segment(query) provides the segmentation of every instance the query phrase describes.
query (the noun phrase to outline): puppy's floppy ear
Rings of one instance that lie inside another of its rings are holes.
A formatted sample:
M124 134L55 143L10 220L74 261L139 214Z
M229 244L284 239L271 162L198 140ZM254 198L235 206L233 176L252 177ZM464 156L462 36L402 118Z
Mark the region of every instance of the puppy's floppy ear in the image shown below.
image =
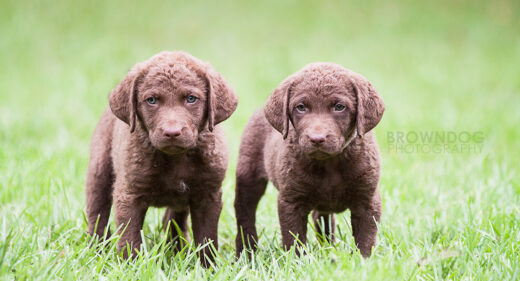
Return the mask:
M127 75L113 91L109 94L109 105L113 113L116 117L129 125L131 132L134 132L136 126L137 104L137 89L139 81L143 75L140 67L136 65L135 67L131 69Z
M352 86L355 92L357 99L357 110L356 121L357 135L362 138L365 134L374 128L381 120L385 107L384 102L382 98L375 89L370 82L363 77L356 77L351 80Z
M212 66L208 64L206 68L205 75L207 82L207 121L209 130L213 132L214 126L230 117L237 107L238 101L238 97L234 91L221 75L214 70Z
M289 107L291 92L293 85L293 79L286 79L282 84L277 87L269 97L264 107L264 114L269 123L278 131L282 134L284 139L287 138L289 130L290 112Z

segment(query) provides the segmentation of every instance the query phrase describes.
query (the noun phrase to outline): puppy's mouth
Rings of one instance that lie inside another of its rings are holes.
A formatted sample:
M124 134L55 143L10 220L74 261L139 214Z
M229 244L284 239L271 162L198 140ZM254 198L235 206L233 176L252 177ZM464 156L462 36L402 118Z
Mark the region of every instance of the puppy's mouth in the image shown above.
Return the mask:
M166 154L171 155L182 154L184 153L195 146L195 142L189 139L178 139L172 140L166 139L162 138L164 139L152 139L152 144L154 148Z
M317 145L306 142L306 143L301 144L302 147L305 154L307 154L310 158L318 160L322 160L327 159L333 157L337 155L342 152L338 149L338 147L333 143L325 143Z
M329 153L322 150L314 150L308 154L309 156L310 157L317 160L324 160L333 157L334 155Z
M171 155L176 155L185 153L188 149L187 147L184 147L176 145L165 145L167 146L157 147L156 147L157 149L166 154Z

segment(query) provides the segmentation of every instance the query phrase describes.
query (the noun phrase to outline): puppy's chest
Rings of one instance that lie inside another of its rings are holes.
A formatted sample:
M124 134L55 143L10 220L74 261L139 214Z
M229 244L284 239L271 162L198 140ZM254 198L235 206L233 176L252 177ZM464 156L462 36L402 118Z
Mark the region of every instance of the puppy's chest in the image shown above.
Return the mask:
M341 197L348 191L348 187L347 180L341 175L334 173L329 174L325 173L319 178L315 178L312 185L319 198L324 197L325 199Z
M190 176L194 174L189 163L178 163L177 165L173 165L165 166L162 172L158 177L160 186L162 190L167 191L171 191L179 193L186 193L189 189L188 183L190 179Z
M354 191L351 182L350 176L346 173L342 173L341 171L333 170L326 170L321 172L319 177L315 176L308 182L309 196L316 206L324 211L337 212L343 211L350 206Z
M190 181L188 176L193 173L190 168L192 166L182 163L178 163L178 165L165 165L156 167L157 170L149 177L153 178L148 188L145 196L147 197L150 204L157 206L176 206L183 207L180 205L187 205L191 188L189 184Z

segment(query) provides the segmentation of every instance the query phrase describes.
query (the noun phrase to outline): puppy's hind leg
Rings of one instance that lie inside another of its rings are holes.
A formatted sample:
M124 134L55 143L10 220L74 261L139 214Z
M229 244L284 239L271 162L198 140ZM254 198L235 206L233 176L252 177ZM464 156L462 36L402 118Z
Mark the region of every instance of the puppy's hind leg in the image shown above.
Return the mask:
M244 130L244 134L241 141L236 173L236 184L234 205L237 221L236 252L237 257L239 257L244 248L255 250L258 237L255 225L256 217L256 211L258 204L266 189L267 183L267 175L264 164L264 150L265 138L272 129L265 118L262 110L255 112Z
M318 239L322 244L326 242L330 244L334 243L335 239L334 237L335 225L335 219L334 214L321 213L315 210L312 214L314 225L318 235Z
M173 242L175 251L181 251L186 244L189 240L188 219L189 210L179 212L171 209L167 208L164 215L163 220L164 229L167 230L169 229L169 233L167 233L169 242ZM183 238L180 237L183 236Z
M88 233L93 236L96 235L101 238L104 237L105 228L107 228L107 239L111 234L108 225L112 202L112 187L113 177L111 173L111 167L99 167L100 171L96 173L98 176L89 176L87 179L87 195L86 193L87 205L86 209L88 224Z
M258 239L258 236L255 225L256 219L256 210L259 202L265 191L267 184L267 179L259 178L254 175L244 174L237 173L235 199L234 205L236 214L237 222L236 250L237 257L239 257L244 248L255 250Z
M88 234L103 237L105 229L107 226L112 203L112 195L114 178L112 161L111 156L111 144L112 136L111 131L113 122L105 111L93 135L90 151L90 157L86 180L86 209L88 225ZM109 227L107 230L107 237L111 236Z

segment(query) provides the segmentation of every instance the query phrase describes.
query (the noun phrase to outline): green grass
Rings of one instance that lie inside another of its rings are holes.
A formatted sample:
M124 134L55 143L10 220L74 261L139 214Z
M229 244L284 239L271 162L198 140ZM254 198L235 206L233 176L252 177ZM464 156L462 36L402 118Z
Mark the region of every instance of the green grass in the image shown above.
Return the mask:
M127 280L205 279L280 280L327 280L332 279L385 280L511 280L520 278L520 186L518 161L520 130L520 6L517 1L405 1L398 5L390 2L360 1L226 1L22 1L0 0L0 274L0 279ZM215 269L201 269L193 250L174 256L165 243L160 221L162 210L153 208L147 215L144 231L146 249L136 261L121 260L116 254L113 239L100 253L90 247L86 231L84 186L90 136L101 113L107 105L107 96L132 65L160 51L181 49L212 63L234 87L240 98L239 108L224 125L229 140L231 161L224 185L224 206L219 225L219 251ZM355 250L347 211L339 216L339 241L334 246L319 246L314 234L309 232L309 254L301 258L280 249L280 233L276 213L276 190L270 186L257 212L261 249L252 261L234 259L235 218L232 204L234 197L234 175L240 135L251 113L262 104L280 81L306 64L314 61L335 61L366 76L384 97L387 110L376 130L383 157L381 189L384 206L377 247L372 258L364 260ZM387 134L398 131L483 132L484 138L481 151L456 153L402 153L393 151Z

